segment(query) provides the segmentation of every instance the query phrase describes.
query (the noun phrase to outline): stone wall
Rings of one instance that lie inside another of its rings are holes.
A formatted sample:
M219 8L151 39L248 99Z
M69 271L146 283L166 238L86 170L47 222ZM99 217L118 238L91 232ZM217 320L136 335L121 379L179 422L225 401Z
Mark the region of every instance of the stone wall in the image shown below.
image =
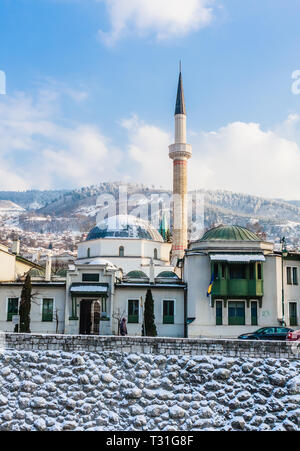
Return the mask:
M131 430L163 430L167 431L220 430L300 430L300 361L296 358L282 358L266 357L266 353L287 353L291 357L284 343L280 345L273 343L274 349L264 343L263 357L246 355L246 349L231 342L227 349L224 342L208 342L203 349L200 340L177 340L121 338L66 337L6 335L6 348L0 352L0 431L23 430L35 431L54 430L106 430L110 431ZM83 350L85 346L93 347L98 346L98 350ZM231 356L227 354L234 351L245 354ZM221 355L221 349L226 350L226 355ZM177 352L170 354L168 349ZM144 352L139 352L144 345Z
M215 340L211 339L207 340L196 339L133 337L103 336L50 335L30 334L11 334L7 333L3 335L4 345L7 349L26 350L59 350L68 352L79 351L90 351L94 352L113 351L118 350L124 353L148 353L156 355L195 355L218 355L232 357L281 358L292 360L296 359L300 357L300 344L286 342L230 340Z

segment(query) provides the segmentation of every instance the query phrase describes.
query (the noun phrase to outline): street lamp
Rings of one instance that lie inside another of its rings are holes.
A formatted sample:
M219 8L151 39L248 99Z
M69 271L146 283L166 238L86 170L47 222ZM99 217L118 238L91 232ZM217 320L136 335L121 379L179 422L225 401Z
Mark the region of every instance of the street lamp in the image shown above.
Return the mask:
M286 246L286 238L284 237L280 239L281 247L281 252L282 260L281 258L282 266L282 326L285 326L285 309L284 290L284 257L285 259L288 255L288 252Z

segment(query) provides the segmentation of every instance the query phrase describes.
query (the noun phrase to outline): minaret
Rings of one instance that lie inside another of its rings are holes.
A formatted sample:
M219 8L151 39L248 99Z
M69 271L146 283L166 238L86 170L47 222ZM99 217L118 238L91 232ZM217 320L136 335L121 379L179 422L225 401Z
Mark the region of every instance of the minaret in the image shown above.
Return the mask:
M169 156L173 161L173 236L172 259L178 259L183 258L185 249L186 249L188 240L187 228L187 161L192 155L192 146L186 143L186 112L183 87L181 68L181 63L180 65L180 70L176 103L175 114L175 144L169 145Z

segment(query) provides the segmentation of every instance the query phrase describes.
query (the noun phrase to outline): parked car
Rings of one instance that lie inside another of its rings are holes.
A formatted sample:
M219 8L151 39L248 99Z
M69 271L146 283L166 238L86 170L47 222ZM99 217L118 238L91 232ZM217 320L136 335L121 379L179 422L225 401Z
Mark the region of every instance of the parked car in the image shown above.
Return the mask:
M300 341L300 330L295 330L297 331L290 331L287 335L287 340L290 341Z
M285 341L287 338L288 333L293 332L294 332L292 329L284 327L266 327L258 330L254 332L246 334L243 334L238 337L238 339L253 340L276 340Z

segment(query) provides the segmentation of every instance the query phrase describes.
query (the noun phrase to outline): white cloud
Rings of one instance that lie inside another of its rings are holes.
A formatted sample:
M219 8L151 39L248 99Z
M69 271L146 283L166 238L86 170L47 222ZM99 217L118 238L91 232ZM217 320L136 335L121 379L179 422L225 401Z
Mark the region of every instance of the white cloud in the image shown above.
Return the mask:
M76 124L60 125L57 121L59 114L59 103L60 97L57 91L52 95L50 90L44 90L34 99L21 93L11 97L7 96L3 97L0 102L0 189L8 189L12 190L34 188L70 187L88 185L99 182L102 178L113 180L119 177L118 164L121 160L121 154L100 131L96 126L88 124Z
M0 100L0 189L65 188L89 185L108 180L126 180L158 185L171 189L172 185L172 163L168 156L168 146L174 139L169 133L155 125L145 123L136 116L128 117L120 123L127 134L128 142L124 144L122 150L116 147L110 139L101 132L101 128L91 124L67 124L58 120L62 114L60 110L60 95L58 91L53 94L50 89L43 89L35 99L18 92L13 96L3 96ZM269 197L275 197L289 199L300 199L299 171L300 165L300 136L299 132L300 116L293 114L272 130L263 130L259 124L238 122L232 123L211 132L200 131L192 135L193 156L189 163L189 188L223 189Z
M213 18L213 7L216 0L98 0L105 2L108 11L111 24L111 31L107 33L100 31L101 36L107 44L112 44L126 34L133 33L140 35L154 34L159 40L186 35L210 24Z
M199 185L204 188L213 189L218 188L268 197L274 197L290 199L300 199L300 190L298 173L300 165L300 149L297 143L286 138L271 130L263 131L259 124L236 122L227 125L212 133L201 133L194 143L194 154L190 167L190 178L193 186Z
M253 194L259 196L290 199L300 199L299 171L300 165L300 148L296 142L281 135L276 131L264 131L259 124L235 122L212 132L201 132L193 137L193 156L189 163L189 188L222 189ZM141 122L136 117L125 123L130 135L130 143L129 150L130 156L137 164L136 178L147 183L154 183L171 188L172 167L171 162L168 158L168 146L173 140L166 132L158 128ZM281 127L286 129L286 122L295 121L295 117L289 117Z
M171 161L168 157L168 146L171 142L171 136L160 128L152 125L147 124L139 120L137 116L133 116L130 118L122 121L123 127L127 129L129 141L128 151L131 161L135 163L134 180L143 183L151 185L160 185L169 189L172 184L172 165Z

